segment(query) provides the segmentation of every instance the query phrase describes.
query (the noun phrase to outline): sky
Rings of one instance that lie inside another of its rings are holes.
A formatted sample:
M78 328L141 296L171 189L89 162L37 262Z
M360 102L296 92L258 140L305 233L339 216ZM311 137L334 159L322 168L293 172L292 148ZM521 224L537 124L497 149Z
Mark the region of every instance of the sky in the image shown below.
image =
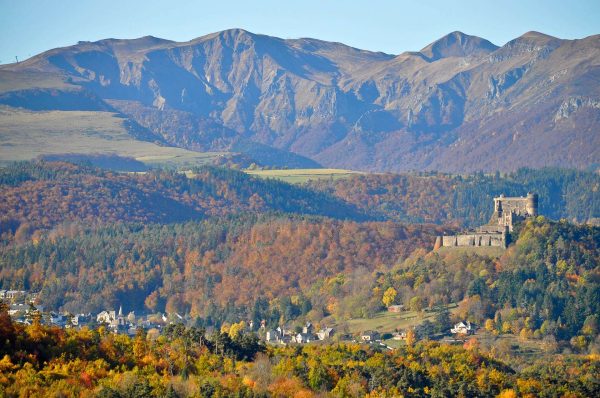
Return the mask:
M600 0L466 0L462 1L414 0L223 0L216 1L168 0L103 0L0 0L0 63L14 62L16 55L20 61L49 49L75 44L79 41L92 41L108 38L133 38L149 35L177 41L187 41L206 34L231 28L241 28L252 32L285 38L311 37L324 40L341 42L358 48L395 54L407 51L416 51L446 34L456 30L485 38L500 46L532 29L568 40L600 33Z

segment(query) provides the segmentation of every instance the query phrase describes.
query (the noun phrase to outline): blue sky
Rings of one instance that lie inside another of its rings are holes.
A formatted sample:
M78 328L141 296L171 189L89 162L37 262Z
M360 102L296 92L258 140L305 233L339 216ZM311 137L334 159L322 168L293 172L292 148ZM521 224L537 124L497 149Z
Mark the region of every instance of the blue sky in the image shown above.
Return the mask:
M301 0L239 0L231 1L137 0L103 1L81 0L0 0L0 63L14 62L16 55L21 60L51 48L73 44L81 40L97 40L105 38L132 38L150 35L183 42L213 32L236 27L259 33L286 38L310 37L340 42L360 48L396 54L409 50L417 50L448 33L455 30L483 37L500 45L530 30L535 30L563 38L579 38L600 33L600 0L574 0L566 1L544 0L497 1L479 0L454 1L414 0Z

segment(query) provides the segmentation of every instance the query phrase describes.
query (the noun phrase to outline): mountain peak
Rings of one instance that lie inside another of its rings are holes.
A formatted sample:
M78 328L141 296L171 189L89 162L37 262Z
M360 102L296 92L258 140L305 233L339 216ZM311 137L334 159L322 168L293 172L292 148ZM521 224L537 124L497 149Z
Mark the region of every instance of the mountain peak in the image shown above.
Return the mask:
M517 38L512 40L508 43L528 43L538 45L546 45L550 43L560 42L560 39L556 38L556 37L539 32L535 31L530 31L525 33Z
M173 41L156 37L154 36L149 35L141 37L132 39L123 39L111 38L103 39L98 41L92 42L92 44L107 45L122 45L138 47L151 46L174 43ZM89 43L87 42L79 42L82 43Z
M196 38L189 42L201 42L218 38L229 41L230 40L236 41L242 38L254 38L258 35L240 28L230 28L232 29L227 29Z
M474 55L487 54L496 50L499 47L480 37L468 35L462 32L454 31L439 39L430 44L421 50L421 53L431 61L435 61L443 58L452 57L464 57Z
M535 31L529 31L520 36L520 38L524 39L535 40L549 40L556 39L556 37L539 32Z
M500 52L525 53L533 51L538 51L542 49L549 50L553 50L561 45L562 41L561 39L542 33L534 31L529 31L505 44Z
M255 34L243 29L239 28L230 28L232 29L227 29L219 32L218 34L221 36L231 37L248 36L255 36Z

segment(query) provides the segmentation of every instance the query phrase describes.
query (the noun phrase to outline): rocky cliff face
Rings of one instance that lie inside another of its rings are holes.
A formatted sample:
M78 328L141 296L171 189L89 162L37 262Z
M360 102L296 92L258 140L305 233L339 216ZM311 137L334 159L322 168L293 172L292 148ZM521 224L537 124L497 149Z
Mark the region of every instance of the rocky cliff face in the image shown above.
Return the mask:
M115 109L146 128L160 141L197 150L221 150L245 146L239 143L253 142L306 156L326 166L389 171L434 169L447 171L510 170L522 166L559 166L586 167L600 162L600 84L600 35L578 40L562 40L532 31L500 47L480 38L454 32L416 52L408 52L396 56L359 50L341 44L309 39L286 40L233 29L181 43L149 37L132 40L107 40L51 50L20 63L0 67L0 103L34 109Z

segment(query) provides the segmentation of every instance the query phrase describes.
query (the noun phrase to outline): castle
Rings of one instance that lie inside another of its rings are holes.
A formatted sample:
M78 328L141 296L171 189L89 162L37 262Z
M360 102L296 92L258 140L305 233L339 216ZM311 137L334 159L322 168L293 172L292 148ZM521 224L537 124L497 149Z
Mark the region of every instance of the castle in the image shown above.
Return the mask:
M470 231L465 234L445 236L437 236L434 249L442 247L472 247L489 246L506 248L509 243L509 232L512 232L515 223L538 215L538 195L534 193L528 193L527 197L506 197L503 195L494 199L494 212L488 224L478 227L474 230Z

